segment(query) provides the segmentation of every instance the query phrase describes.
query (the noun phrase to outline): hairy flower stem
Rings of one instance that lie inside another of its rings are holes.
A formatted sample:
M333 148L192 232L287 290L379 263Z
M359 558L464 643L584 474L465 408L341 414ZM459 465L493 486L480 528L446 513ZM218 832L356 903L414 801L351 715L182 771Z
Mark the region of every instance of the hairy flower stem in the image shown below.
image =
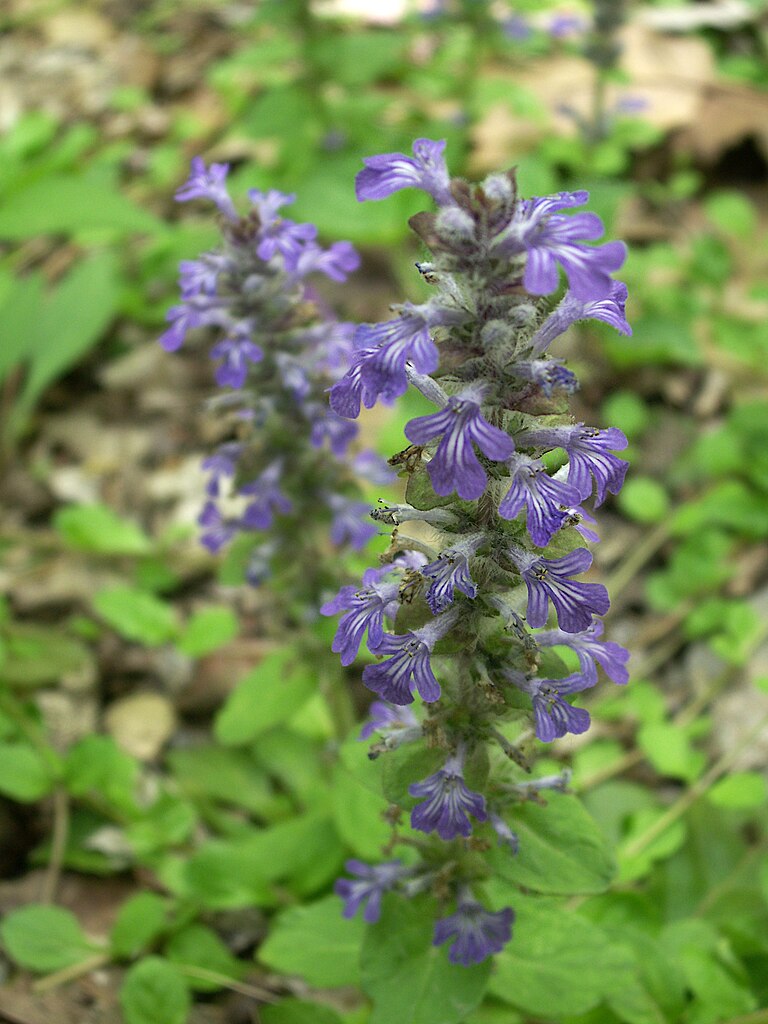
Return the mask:
M411 518L424 518L433 532L407 552L398 533L395 558L366 572L361 588L344 588L322 611L342 614L333 649L350 665L364 639L378 661L365 667L362 682L379 697L362 735L381 734L374 753L395 758L401 745L418 743L420 721L425 748L435 757L433 774L411 781L410 827L429 836L418 865L347 863L353 877L337 882L349 916L363 906L366 921L376 921L383 895L392 890L417 899L428 882L442 909L433 934L436 945L451 940L449 961L469 966L499 951L510 937L514 914L511 908L486 909L483 882L494 870L487 853L498 843L514 855L520 842L512 827L517 805L566 788L566 776L528 779L530 722L542 742L588 729L590 715L570 698L598 682L598 665L615 683L627 682L627 651L601 637L609 599L604 586L576 579L593 561L583 540L597 541L583 503L595 495L597 505L620 489L628 465L613 453L628 443L617 428L599 429L572 422L566 402L578 383L562 359L546 356L549 345L577 320L596 317L629 334L624 314L625 287L611 278L626 256L622 242L585 246L603 232L599 219L591 213L563 213L588 201L584 192L520 200L513 172L490 176L478 186L450 177L442 157L444 144L421 138L414 143L414 157L394 153L367 158L356 183L358 199L381 199L406 186L422 187L437 203L437 213L419 213L409 221L432 255L416 265L434 292L422 305L403 304L393 321L357 328L352 368L331 390L331 408L350 419L379 400L391 401L412 385L434 405L434 412L412 419L404 429L410 446L390 459L406 479L405 504L374 515L397 526ZM541 298L557 290L562 267L570 290L553 310L547 310ZM545 455L562 448L569 460L561 472L548 473ZM554 649L570 648L580 667L570 674ZM551 609L557 624L547 627Z

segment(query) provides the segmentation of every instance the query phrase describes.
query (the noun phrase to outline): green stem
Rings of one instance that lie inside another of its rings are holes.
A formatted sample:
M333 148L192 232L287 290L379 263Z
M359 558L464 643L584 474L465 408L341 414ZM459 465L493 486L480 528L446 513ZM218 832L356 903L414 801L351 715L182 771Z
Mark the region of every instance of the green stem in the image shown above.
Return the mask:
M705 793L725 774L743 751L768 723L768 715L766 715L749 731L735 747L728 751L712 765L710 769L699 779L647 829L624 849L624 856L630 858L642 852L664 833L675 822Z

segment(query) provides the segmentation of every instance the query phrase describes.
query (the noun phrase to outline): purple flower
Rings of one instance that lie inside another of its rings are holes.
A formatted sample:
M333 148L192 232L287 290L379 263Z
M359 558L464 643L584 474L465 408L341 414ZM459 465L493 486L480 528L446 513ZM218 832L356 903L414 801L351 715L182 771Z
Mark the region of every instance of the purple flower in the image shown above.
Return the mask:
M187 303L171 307L167 312L165 318L171 325L161 336L159 340L162 347L168 352L176 351L182 346L187 332L192 329L206 324L206 310L187 302Z
M624 434L617 428L600 429L587 427L580 423L574 426L549 428L525 432L517 437L518 446L545 447L563 447L569 456L568 483L578 491L581 501L591 496L593 488L592 478L594 478L597 494L595 508L602 504L608 492L616 495L621 489L628 466L627 462L612 454L613 450L621 450L627 447L628 442Z
M313 272L321 272L333 280L340 282L345 281L349 273L354 271L360 266L360 257L350 242L346 241L340 241L332 244L328 250L323 250L315 245L306 245L299 254L295 269L300 276L305 276Z
M526 505L527 509L527 529L533 543L540 547L545 547L554 535L562 526L565 515L564 508L578 502L579 495L575 487L550 477L541 461L516 453L509 462L511 477L511 486L499 506L499 516L512 521Z
M238 459L242 451L242 444L232 442L220 446L215 453L204 460L201 468L211 474L206 489L209 496L216 497L220 494L220 482L223 477L232 478L236 471Z
M626 285L619 281L612 281L611 291L605 297L593 302L583 302L576 298L569 292L536 332L531 340L533 355L541 355L550 343L578 321L588 319L598 319L612 326L623 335L632 335L632 330L625 316L625 306L628 294Z
M579 384L575 374L564 366L563 361L554 359L548 360L537 359L516 362L511 368L514 375L537 385L546 397L551 397L554 390L559 389L571 394L578 390Z
M271 562L277 550L277 545L273 542L266 542L254 547L251 551L245 569L245 579L252 587L257 587L264 583L271 575Z
M487 820L485 797L468 789L464 781L463 772L463 757L460 752L448 759L440 770L422 782L411 784L408 792L413 796L425 798L423 802L415 806L411 813L411 826L427 833L436 831L442 840L449 840L461 836L467 837L473 832L469 814L481 823Z
M287 194L273 189L265 193L257 189L250 189L247 193L249 199L257 211L261 228L268 228L278 220L277 213L283 206L293 204L295 200L295 194Z
M212 163L207 170L203 158L198 156L192 159L190 178L175 192L175 200L182 202L197 198L202 198L212 200L222 213L231 220L237 219L236 211L227 190L225 182L229 169L229 164Z
M348 447L357 435L357 427L347 419L343 419L327 409L319 407L304 409L309 418L313 420L313 415L317 415L312 424L310 439L312 445L317 448L322 447L326 439L332 452L340 458L345 455Z
M418 727L418 721L409 706L396 706L383 701L374 701L369 708L369 718L364 724L359 736L360 741L369 739L375 731L385 735L411 728Z
M214 501L207 501L198 517L197 523L203 528L200 539L202 543L210 552L214 554L231 541L238 531L238 527L236 523L224 519Z
M522 42L528 40L531 36L533 31L530 25L523 16L512 14L504 18L501 24L502 30L507 37L513 41Z
M445 141L434 141L427 139L417 139L413 144L413 158L400 153L390 153L364 158L365 167L356 177L355 185L357 201L384 198L404 188L413 187L420 188L432 195L436 202L441 205L452 201L450 190L450 181L443 154L446 145Z
M536 635L536 641L543 647L562 645L571 648L578 656L581 675L590 685L594 685L598 679L596 662L600 664L608 676L614 683L622 685L628 683L629 675L626 665L629 658L629 652L618 644L611 641L599 641L604 629L602 621L596 620L581 633L566 633L559 629L549 630Z
M357 879L337 879L333 890L346 902L343 912L344 917L351 918L356 914L361 905L364 905L363 918L369 924L375 923L380 918L382 894L393 889L406 872L399 860L392 861L377 865L369 865L353 858L345 863L345 869L351 874L356 875Z
M584 19L576 15L559 14L554 16L549 26L549 32L552 37L558 39L563 39L584 31L586 27Z
M340 495L331 494L326 496L326 501L333 514L333 518L330 530L330 538L333 544L340 545L347 543L355 550L361 550L378 531L377 527L369 521L370 508L367 503L353 500Z
M449 952L449 959L451 963L467 966L480 963L493 954L501 951L504 946L511 938L514 911L509 907L495 913L488 911L477 902L469 898L464 898L459 904L455 913L438 921L435 926L433 945L441 945L453 937L454 940Z
M598 521L580 506L571 506L573 507L563 508L563 519L561 528L572 527L586 540L591 543L600 543L600 536L584 523L590 523L594 524Z
M435 437L442 436L437 448L427 467L435 492L445 497L455 490L463 500L475 500L481 496L487 484L487 476L472 447L474 442L487 458L496 461L508 459L514 449L514 442L505 432L489 424L482 415L477 392L470 388L450 398L443 410L409 421L405 428L406 435L413 444L428 445Z
M598 300L609 294L612 286L611 274L622 266L626 259L626 245L617 241L594 247L583 245L583 241L599 238L603 233L602 221L594 213L583 213L570 217L552 216L538 225L536 231L529 236L526 246L528 255L524 278L525 288L534 295L547 295L558 288L558 264L565 270L570 290L576 298L585 301Z
M226 265L226 261L220 254L206 253L201 256L199 260L182 260L179 265L180 275L179 280L181 296L186 299L198 294L211 295L215 294L217 287L218 277Z
M421 306L404 303L399 318L379 324L363 324L356 330L355 341L357 348L368 352L361 366L362 379L368 396L381 396L384 401L392 401L404 393L409 385L405 365L409 362L419 373L430 374L437 368L439 360L438 351L429 334L429 327L460 322L465 319L465 314L457 310L450 310L428 303Z
M434 646L452 627L456 620L456 613L448 612L439 616L425 626L402 635L384 634L382 641L376 648L376 655L392 655L387 660L366 666L363 672L363 683L370 689L391 703L397 705L405 705L413 702L412 686L415 686L423 700L430 703L438 700L441 690L430 666L430 654Z
M507 845L513 854L517 854L519 850L519 837L498 814L492 813L489 816L490 823L497 835L499 846Z
M317 228L311 224L297 224L289 219L279 219L261 231L261 239L257 248L257 256L267 262L279 253L283 258L285 267L290 273L296 270L306 242L312 241L317 236Z
M278 485L282 470L281 462L274 462L261 473L258 478L240 487L239 493L253 498L246 508L242 518L242 524L249 529L267 529L271 527L275 513L286 514L292 510L292 503L281 491Z
M341 654L341 663L346 666L352 663L357 655L364 633L368 629L368 648L373 651L381 645L384 636L383 617L397 610L398 582L386 583L372 582L369 586L361 588L349 585L342 587L336 597L322 605L320 612L324 615L334 615L341 611L347 612L340 619L332 647L333 652Z
M377 349L368 348L358 350L353 357L348 370L346 374L330 388L330 407L337 415L351 419L357 418L360 413L361 401L367 409L373 407L378 397L376 391L367 384L363 376L363 372L367 361L375 353Z
M283 385L293 396L297 403L305 399L311 390L310 374L308 369L294 356L287 353L279 352L274 357Z
M561 680L530 680L529 692L532 698L536 736L543 742L550 742L568 733L581 734L590 727L590 715L586 709L575 707L563 699L563 695L578 692L593 685L580 676L574 675Z
M509 549L510 556L517 566L528 590L527 622L533 627L545 626L550 600L555 609L560 628L569 633L578 633L588 628L592 622L592 613L603 614L608 610L610 603L606 588L601 584L575 582L571 577L588 569L592 562L592 554L586 549L580 548L559 559L550 559L536 556L515 545Z
M421 569L422 575L433 580L426 594L426 600L434 616L453 603L456 588L472 600L477 596L477 588L471 577L469 567L469 559L484 541L484 534L476 534L441 552L437 559Z
M214 345L211 351L211 358L223 360L215 370L215 378L218 385L224 387L241 388L245 384L248 374L249 363L254 364L260 362L264 356L263 350L244 335L238 335L233 337L228 337Z
M549 294L557 289L559 281L558 266L562 266L568 279L570 291L575 299L588 303L602 299L611 294L614 282L609 275L620 268L626 259L626 246L621 242L611 242L595 247L581 244L601 237L604 230L602 222L594 213L582 213L564 217L559 210L583 205L590 195L584 191L571 193L565 192L551 196L535 198L521 203L518 214L497 240L494 247L498 253L511 255L523 252L527 254L524 281L526 291L536 295Z

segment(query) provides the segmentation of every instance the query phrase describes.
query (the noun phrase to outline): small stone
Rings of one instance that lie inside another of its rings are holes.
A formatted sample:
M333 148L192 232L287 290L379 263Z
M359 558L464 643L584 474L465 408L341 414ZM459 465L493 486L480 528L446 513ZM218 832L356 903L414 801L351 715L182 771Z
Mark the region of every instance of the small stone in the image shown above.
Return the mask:
M105 728L123 750L142 761L149 762L155 759L176 728L176 714L170 701L161 694L144 692L134 694L117 700L108 707L104 716Z

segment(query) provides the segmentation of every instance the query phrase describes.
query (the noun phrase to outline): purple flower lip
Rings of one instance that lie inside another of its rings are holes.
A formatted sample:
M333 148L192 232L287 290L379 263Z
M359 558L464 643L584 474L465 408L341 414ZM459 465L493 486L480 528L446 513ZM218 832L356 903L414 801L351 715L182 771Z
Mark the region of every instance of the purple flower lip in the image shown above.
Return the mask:
M601 620L594 620L584 631L577 633L568 633L558 629L545 631L536 635L538 645L546 647L560 645L570 647L578 657L580 675L591 685L597 682L597 664L601 666L609 678L616 684L623 685L628 682L629 674L626 664L629 659L629 652L613 641L600 641L604 628Z
M455 913L438 921L435 927L433 945L440 945L452 938L454 939L449 954L449 962L467 967L482 962L493 954L499 952L510 939L515 915L510 907L494 913L487 910L466 894L460 901Z
M515 545L509 549L509 555L519 570L528 590L528 606L526 615L529 625L536 627L544 626L547 619L549 602L555 608L560 628L569 633L581 632L592 624L593 613L604 614L608 610L610 603L606 589L602 584L582 583L575 581L571 577L588 569L592 562L592 554L586 549L580 548L561 558L551 559L536 556Z
M192 158L190 178L175 192L175 199L180 202L184 202L197 198L208 199L214 202L221 212L230 220L237 220L237 214L226 187L226 179L229 169L229 164L212 163L207 170L202 156Z
M426 468L437 495L446 496L455 491L463 500L477 500L483 493L487 485L487 475L474 452L474 443L487 458L496 461L505 461L514 451L514 442L504 431L488 423L482 414L478 398L470 388L450 398L443 410L409 421L405 429L406 436L412 443L424 446L440 436L437 448Z
M588 730L590 723L590 715L586 709L575 707L563 699L563 695L578 692L592 685L581 676L576 675L560 680L531 680L531 691L535 722L536 737L543 742L550 742L569 733L578 735Z
M541 461L517 453L508 461L512 478L510 487L499 506L499 514L503 519L514 520L525 506L527 510L526 526L530 537L536 546L545 547L564 524L566 513L563 509L578 503L579 492L573 487L548 475Z
M429 193L440 205L452 202L449 177L443 154L446 145L445 141L435 141L421 138L413 143L413 158L397 152L364 158L365 167L356 177L355 188L358 201L383 199L402 189L411 187L420 188Z
M409 869L404 868L399 860L390 861L377 865L369 865L355 859L345 862L345 869L351 874L358 877L354 879L338 879L333 889L345 902L343 913L344 917L351 918L363 906L363 919L370 924L375 923L380 918L382 896L393 888L405 877L409 874Z
M484 796L469 790L463 779L463 756L459 753L447 759L443 768L422 782L412 784L409 788L410 795L426 798L411 812L411 826L427 833L436 831L442 840L454 839L459 836L468 837L472 831L470 815L480 822L486 821L488 816Z

